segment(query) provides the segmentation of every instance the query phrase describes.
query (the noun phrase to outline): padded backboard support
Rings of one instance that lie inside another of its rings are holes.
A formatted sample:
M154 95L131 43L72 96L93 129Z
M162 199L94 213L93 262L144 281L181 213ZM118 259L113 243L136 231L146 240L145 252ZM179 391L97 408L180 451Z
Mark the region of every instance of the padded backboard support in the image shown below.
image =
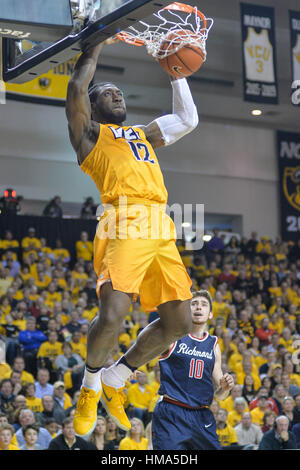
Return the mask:
M86 25L83 29L76 34L70 34L59 41L54 43L44 43L42 42L29 52L27 57L20 63L16 63L14 55L15 47L15 41L11 39L3 39L2 55L3 65L2 78L5 82L20 83L24 83L31 80L48 71L59 64L71 59L80 53L112 36L120 31L125 29L139 20L145 18L170 3L170 0L101 0L108 3L108 8L111 12L91 23Z
M57 41L68 35L71 31L73 27L73 19L69 0L31 0L27 1L13 0L0 0L0 37L15 39L25 39L33 41Z

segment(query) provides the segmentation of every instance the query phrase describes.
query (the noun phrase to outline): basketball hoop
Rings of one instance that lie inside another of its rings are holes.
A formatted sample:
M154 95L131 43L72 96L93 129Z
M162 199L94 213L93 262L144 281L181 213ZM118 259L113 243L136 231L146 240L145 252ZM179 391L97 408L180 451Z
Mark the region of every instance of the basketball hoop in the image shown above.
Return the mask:
M206 16L196 7L176 2L175 2L162 9L152 15L151 20L153 24L149 24L144 21L139 21L136 26L131 26L127 29L118 33L117 37L128 44L136 46L145 46L149 54L156 59L162 59L172 54L188 44L200 48L204 55L204 61L206 58L206 41L210 30L213 24L213 19L204 17ZM166 48L166 43L170 44ZM190 35L186 33L190 31ZM164 47L161 47L163 43Z

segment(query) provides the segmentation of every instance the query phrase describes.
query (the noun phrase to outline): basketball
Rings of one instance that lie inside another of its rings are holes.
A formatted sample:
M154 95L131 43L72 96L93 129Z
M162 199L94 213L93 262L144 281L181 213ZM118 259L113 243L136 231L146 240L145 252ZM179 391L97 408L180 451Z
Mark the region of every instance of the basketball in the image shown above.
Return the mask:
M197 71L202 65L205 58L204 53L200 47L190 44L186 44L177 51L172 53L166 57L158 60L161 66L169 75L180 78L188 77ZM168 47L170 50L175 49L180 45L181 39L177 36L187 37L185 36L196 38L195 34L189 30L178 30L180 31L173 32L165 39L161 45L161 51L165 51Z

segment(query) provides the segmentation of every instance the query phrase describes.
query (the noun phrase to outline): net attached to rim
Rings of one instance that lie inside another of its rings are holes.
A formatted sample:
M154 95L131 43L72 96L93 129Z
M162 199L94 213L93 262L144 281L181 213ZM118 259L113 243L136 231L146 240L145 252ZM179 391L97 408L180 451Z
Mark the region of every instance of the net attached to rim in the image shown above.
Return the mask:
M146 21L140 21L136 24L119 33L116 37L127 43L136 46L145 46L148 53L156 59L161 59L170 55L177 51L185 45L189 45L199 47L203 52L205 61L206 57L206 43L209 31L213 25L213 18L206 18L204 14L196 7L176 2L169 5L155 13Z

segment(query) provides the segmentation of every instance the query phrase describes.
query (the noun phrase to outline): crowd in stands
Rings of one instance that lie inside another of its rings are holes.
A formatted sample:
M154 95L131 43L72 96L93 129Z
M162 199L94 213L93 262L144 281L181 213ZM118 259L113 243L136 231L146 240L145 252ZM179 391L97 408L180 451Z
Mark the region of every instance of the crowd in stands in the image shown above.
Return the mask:
M0 449L16 450L55 449L142 450L151 449L151 416L159 397L160 375L158 358L143 366L126 385L126 411L131 421L132 427L129 433L122 432L108 416L100 403L97 426L88 441L74 435L72 418L78 398L86 355L87 333L90 322L99 312L99 303L95 291L97 279L93 269L93 245L84 231L76 243L76 260L72 265L70 254L58 239L54 247L49 247L45 238L38 238L36 228L31 226L26 237L18 241L11 232L0 233ZM300 448L300 239L296 244L253 234L240 240L233 236L227 245L216 229L211 240L199 251L187 250L184 241L178 241L178 247L183 261L192 279L194 290L205 289L212 295L214 316L209 325L209 332L217 336L222 354L223 371L233 375L236 384L225 401L214 400L211 409L216 419L218 436L223 449L265 449ZM107 359L107 366L111 364L127 350L143 328L157 317L157 312L145 312L137 299L132 306L119 332L119 343Z

